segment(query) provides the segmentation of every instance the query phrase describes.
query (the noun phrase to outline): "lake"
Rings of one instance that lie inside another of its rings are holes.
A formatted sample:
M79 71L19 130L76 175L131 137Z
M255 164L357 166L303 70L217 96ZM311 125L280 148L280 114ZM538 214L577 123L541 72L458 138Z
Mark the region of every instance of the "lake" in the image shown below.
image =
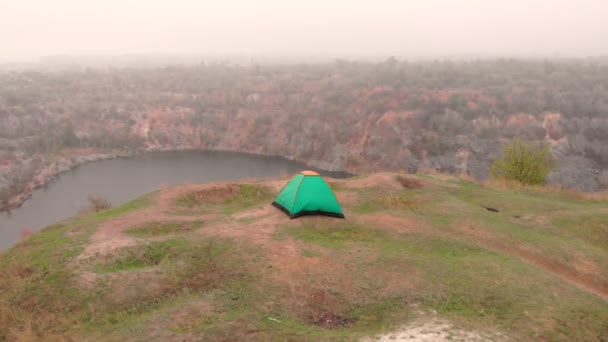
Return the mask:
M20 239L20 232L24 229L36 231L56 222L76 215L78 211L87 206L87 199L90 194L99 194L111 201L115 207L144 194L158 189L162 185L175 185L187 183L204 183L216 181L255 179L291 175L305 169L312 169L325 176L340 178L348 176L345 172L329 172L306 166L305 164L278 157L272 157L233 152L203 151L180 151L178 152L152 152L135 157L104 160L89 163L62 174L45 188L36 190L32 195L21 207L10 212L0 213L0 250L6 249Z

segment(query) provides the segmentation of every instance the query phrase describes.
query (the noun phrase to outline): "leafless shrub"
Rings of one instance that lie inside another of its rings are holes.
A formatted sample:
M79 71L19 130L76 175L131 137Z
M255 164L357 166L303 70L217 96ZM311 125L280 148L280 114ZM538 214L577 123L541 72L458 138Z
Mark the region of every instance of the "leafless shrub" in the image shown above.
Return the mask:
M113 206L110 201L106 199L103 195L97 194L90 194L88 197L88 205L84 208L79 211L79 214L84 215L82 214L94 213L109 209Z

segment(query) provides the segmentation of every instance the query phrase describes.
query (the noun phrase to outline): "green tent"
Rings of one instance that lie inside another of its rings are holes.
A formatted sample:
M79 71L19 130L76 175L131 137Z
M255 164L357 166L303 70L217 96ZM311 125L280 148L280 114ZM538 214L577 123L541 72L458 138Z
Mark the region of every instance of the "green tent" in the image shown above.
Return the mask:
M276 207L283 211L293 219L305 215L312 215L316 214L344 218L343 212L332 189L318 173L311 171L302 171L297 175L285 186L272 204Z

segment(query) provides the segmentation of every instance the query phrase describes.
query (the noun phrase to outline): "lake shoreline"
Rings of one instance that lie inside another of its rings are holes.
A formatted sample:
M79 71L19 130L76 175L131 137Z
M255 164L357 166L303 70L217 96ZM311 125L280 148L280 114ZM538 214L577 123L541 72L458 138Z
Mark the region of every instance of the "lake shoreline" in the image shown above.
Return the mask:
M9 212L22 206L32 195L34 191L46 187L55 180L62 174L83 165L93 162L108 159L112 159L124 157L130 157L134 155L129 153L92 153L90 154L79 155L68 157L62 157L56 158L37 171L34 176L25 186L25 190L15 194L9 198L6 204L0 206L0 213Z
M108 159L127 158L132 158L142 154L158 152L182 152L186 151L199 152L211 151L216 152L228 152L241 153L269 157L278 157L293 161L302 163L332 172L343 172L353 174L352 170L334 170L325 163L301 160L288 156L281 156L249 151L224 149L194 148L190 147L178 148L173 147L169 148L162 148L154 146L139 150L130 151L120 150L116 150L105 152L93 150L89 153L83 153L66 157L57 157L38 170L30 181L25 186L25 190L10 197L6 203L0 205L0 213L6 213L19 208L30 198L35 190L45 188L55 180L62 174L73 170L81 166L94 162Z

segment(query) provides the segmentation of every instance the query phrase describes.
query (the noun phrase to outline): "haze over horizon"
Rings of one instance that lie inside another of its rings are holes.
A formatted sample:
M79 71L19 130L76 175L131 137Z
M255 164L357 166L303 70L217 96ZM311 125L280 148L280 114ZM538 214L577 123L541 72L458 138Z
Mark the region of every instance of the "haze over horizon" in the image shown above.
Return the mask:
M564 0L497 1L489 0L452 1L446 0L407 1L389 0L383 1L339 0L329 3L319 0L297 3L275 0L248 1L244 0L206 1L185 0L165 1L131 1L109 0L95 3L73 0L42 1L38 0L0 0L0 61L9 62L37 61L39 57L51 55L95 55L166 54L215 55L346 57L402 56L408 58L464 56L549 57L579 57L608 55L608 24L603 20L608 12L608 2L597 0L568 1Z

